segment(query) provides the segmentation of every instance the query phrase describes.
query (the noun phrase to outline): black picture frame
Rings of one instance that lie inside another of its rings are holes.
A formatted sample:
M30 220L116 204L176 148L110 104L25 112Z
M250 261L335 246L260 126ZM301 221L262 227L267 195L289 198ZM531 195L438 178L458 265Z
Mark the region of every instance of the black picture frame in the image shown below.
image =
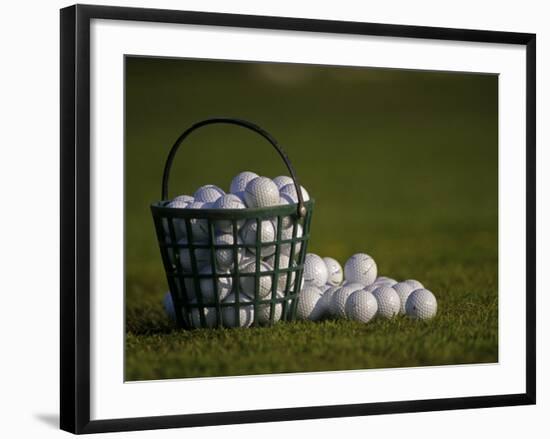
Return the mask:
M61 312L60 333L61 344L60 355L60 428L76 434L152 429L295 420L331 417L340 417L535 404L536 398L536 323L535 319L536 211L535 165L536 121L536 34L351 22L166 10L102 6L74 5L61 10L60 30L61 148L60 156L61 174L61 280L60 303ZM90 420L90 162L90 23L91 19L123 20L314 32L512 44L526 46L526 146L527 180L526 216L527 220L526 247L526 393L488 396L307 407L216 413L188 414L121 419Z

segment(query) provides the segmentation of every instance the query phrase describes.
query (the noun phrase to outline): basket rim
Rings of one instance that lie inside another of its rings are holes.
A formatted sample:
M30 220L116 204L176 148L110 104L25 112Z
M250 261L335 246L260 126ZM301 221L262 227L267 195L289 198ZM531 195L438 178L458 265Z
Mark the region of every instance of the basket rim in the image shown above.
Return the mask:
M166 206L171 200L158 201L151 204L151 210L154 216L168 218L199 218L219 220L220 219L225 219L229 220L234 219L250 219L264 217L269 217L282 215L287 216L297 216L297 209L298 203L272 206L260 208L230 209L212 209L214 208L204 209L172 208ZM304 203L307 210L306 216L314 208L315 200L312 198Z

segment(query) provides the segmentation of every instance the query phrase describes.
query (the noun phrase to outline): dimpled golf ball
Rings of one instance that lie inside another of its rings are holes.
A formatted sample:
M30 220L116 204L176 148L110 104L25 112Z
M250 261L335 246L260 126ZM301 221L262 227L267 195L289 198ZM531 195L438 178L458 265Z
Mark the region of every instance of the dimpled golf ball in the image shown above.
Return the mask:
M221 196L225 195L225 192L220 188L214 185L205 185L196 190L194 197L196 201L200 201L204 203L213 203L217 201Z
M316 287L312 285L306 285L302 290L300 294L296 310L296 315L298 319L315 321L320 319L323 315L323 308L320 302L322 295L321 291Z
M219 246L234 245L234 239L233 234L227 233L216 236L215 240L216 248L215 252L218 269L227 270L232 270L236 259L238 265L242 260L245 248L239 247L235 249L231 248L223 248ZM238 235L237 244L243 244L241 239Z
M257 319L260 325L266 324L270 322L271 312L271 302L266 304L262 304L257 306ZM273 323L274 323L280 320L282 315L282 302L275 302L273 309ZM276 299L284 299L284 294L278 290L276 294ZM265 299L272 299L269 297Z
M244 201L244 192L247 184L253 179L259 177L256 173L248 171L244 171L235 176L232 180L230 186L230 193L236 195Z
M274 178L273 177L273 182L276 184L279 189L279 190L283 187L289 184L293 184L293 181L291 177L287 176L278 176Z
M303 276L306 283L309 283L315 286L320 287L326 284L328 279L328 274L327 267L325 263L321 257L317 255L312 253L307 253L305 259L304 268L303 272Z
M174 304L172 298L171 294L170 292L166 292L163 298L163 306L166 313L170 320L175 321L176 319Z
M377 266L373 258L366 254L362 253L357 253L350 257L346 262L344 268L344 276L347 281L360 283L365 286L371 285L375 280L377 276Z
M433 293L426 289L422 288L421 289L417 289L410 294L406 302L406 314L412 318L423 319L429 319L435 316L437 312L437 301Z
M277 284L277 289L280 291L286 291L287 283L287 278L290 272L289 290L293 288L295 277L295 272L283 271L279 271L279 274ZM279 270L282 269L289 269L290 259L287 255L280 253L279 256L278 266ZM273 271L275 268L275 255L274 255L264 260L271 268Z
M256 283L256 275L242 276L246 274L251 274L256 272L256 262L254 261L239 269L240 271L240 283L241 291L250 297L255 297ZM272 286L272 274L260 276L258 290L258 297L262 299L270 295ZM271 267L265 262L261 261L259 269L260 273L271 271Z
M218 209L245 209L246 207L242 200L237 196L233 194L227 194L222 196L213 204L213 208ZM233 225L232 221L216 221L216 228L218 232L225 233L233 233ZM238 220L236 223L238 229L241 228L244 223L244 220Z
M342 267L336 259L329 257L324 257L323 260L327 268L328 273L328 277L327 284L333 286L341 284L343 280L343 276L344 276Z
M296 188L293 182L284 186L280 189L280 193L285 194L286 194L292 199L294 203L298 203L299 202L297 194ZM302 197L304 202L308 201L310 198L308 193L305 188L301 186Z
M229 271L221 273L222 276L201 277L200 282L200 287L203 303L214 303L216 300L216 293L220 301L224 300L231 292L232 284L232 279L229 275ZM206 266L199 272L202 275L212 274L212 267Z
M322 291L322 296L320 300L320 306L322 307L324 316L331 316L331 303L333 294L339 289L340 289L340 286L329 286L323 293Z
M285 216L281 218L281 227L285 229L290 227L293 223L294 222L292 217L290 216ZM279 205L286 205L295 204L291 198L286 194L281 194L280 196ZM278 224L278 220L279 219L275 218L273 220L275 224Z
M408 280L403 281L409 283L413 288L413 290L424 288L423 284L416 280L412 279L408 279Z
M280 198L279 190L276 185L272 180L266 177L256 177L249 182L246 186L244 194L244 198L247 206L249 208L274 206L279 204Z
M291 240L294 238L301 238L303 235L303 229L300 223L295 223L293 227L286 228L281 231L281 239L286 241ZM280 251L288 256L290 256L292 248L292 243L288 242L280 245ZM294 253L295 255L299 253L301 249L301 241L294 242ZM295 237L293 236L295 232Z
M380 276L378 277L377 277L374 283L380 286L385 285L390 287L398 283L397 282L397 281L391 278L384 276Z
M398 314L401 304L400 299L396 291L391 287L386 286L382 286L375 289L372 293L376 299L378 306L378 316L385 318L392 318Z
M405 314L406 312L405 306L408 298L411 293L415 290L414 286L408 282L404 281L396 284L392 287L398 294L400 298L400 314Z
M174 208L185 208L190 204L194 202L194 197L187 195L182 195L175 197L167 206L167 207Z
M204 242L208 240L209 235L208 228L208 221L205 219L195 218L191 218L189 221L191 228L194 243ZM195 201L187 206L188 209L204 209L209 207L209 204L199 201ZM185 224L182 220L181 225L183 231L187 236L187 229Z
M378 311L378 303L375 297L370 291L360 290L351 294L346 301L345 310L346 314L349 319L363 323L367 323L375 316Z
M196 307L191 307L189 313L188 311L188 316L190 324L193 328L212 328L216 326L217 322L217 312L216 308L212 307L202 307L204 314L204 325L202 324L201 319L201 310Z
M246 222L240 231L241 237L248 250L255 254L257 250L256 245L257 242L264 243L274 242L276 238L276 228L271 220L261 220L261 230L258 235L258 222L254 219L253 219ZM270 245L268 246L262 246L260 252L262 257L267 257L275 253L275 245Z
M330 306L330 314L337 318L346 318L345 306L347 300L351 294L362 289L364 287L359 284L349 284L344 286L343 286L333 293Z
M239 302L237 311L235 310L235 306L226 306L222 307L222 317L223 325L230 328L239 327L248 327L254 322L254 307L250 298L241 293L239 297ZM224 303L229 303L236 304L236 297L234 293L231 293L224 301Z

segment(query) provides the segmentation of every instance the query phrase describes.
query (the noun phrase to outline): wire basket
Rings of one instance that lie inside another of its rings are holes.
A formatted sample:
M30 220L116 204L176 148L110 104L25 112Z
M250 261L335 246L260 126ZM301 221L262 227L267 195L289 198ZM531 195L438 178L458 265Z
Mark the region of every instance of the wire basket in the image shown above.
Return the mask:
M271 135L256 125L245 120L229 118L213 118L196 123L181 134L171 149L165 165L162 186L162 201L152 204L151 208L161 254L174 307L176 325L187 329L198 328L260 326L269 326L280 320L286 321L295 320L297 304L303 280L303 268L310 232L310 227L314 200L304 201L296 174L286 154ZM293 180L299 203L259 208L233 209L181 209L168 207L168 183L172 163L181 144L194 130L213 124L229 124L249 129L266 139L276 150L284 162ZM256 234L254 243L242 239L240 231L244 228ZM221 229L231 239L220 242L219 233Z

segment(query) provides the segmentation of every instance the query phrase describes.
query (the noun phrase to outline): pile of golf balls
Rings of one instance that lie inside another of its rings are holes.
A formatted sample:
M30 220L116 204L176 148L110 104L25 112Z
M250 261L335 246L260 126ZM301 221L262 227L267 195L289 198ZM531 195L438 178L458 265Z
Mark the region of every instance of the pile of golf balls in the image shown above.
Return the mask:
M430 319L437 314L437 301L433 293L425 288L420 282L411 279L399 282L386 276L377 276L377 265L372 257L364 253L355 254L348 259L343 268L335 259L328 257L322 258L314 253L308 253L305 258L304 273L305 284L301 291L298 309L298 319L317 320L324 318L342 318L367 323L375 317L390 319L400 314L405 314L414 319Z
M301 242L281 244L277 259L275 242L280 233L282 241L303 237L302 223L295 217L269 218L261 220L261 233L258 233L257 219L236 221L237 235L232 221L224 220L215 221L213 235L206 219L191 219L187 225L183 219L174 218L171 227L166 221L163 225L167 242L173 243L174 238L180 246L175 257L169 250L170 262L175 269L178 263L183 273L192 273L195 267L202 276L199 285L203 302L212 305L204 307L205 314L204 319L207 327L215 326L218 320L216 302L232 304L236 303L236 282L239 287L239 319L234 306L221 306L221 320L225 327L250 326L254 321L254 314L258 312L257 319L260 324L281 320L285 291L294 291L295 273ZM235 209L258 208L299 203L293 179L287 176L268 178L246 170L233 177L227 193L219 187L211 184L199 187L193 195L180 195L170 201L166 207L180 209ZM183 309L191 326L202 327L198 308L191 306L189 310ZM196 285L190 277L185 283L187 298L191 303L198 303ZM176 319L171 293L166 293L163 303L169 318ZM236 264L240 274L255 273L258 260L260 276L239 276L238 282L234 274ZM275 298L276 304L272 307L269 302L255 306L252 301L255 297L267 301ZM307 202L310 198L305 188L301 187L303 200ZM188 247L191 235L193 245L205 245L192 250ZM213 257L209 244L211 237L216 247ZM281 271L276 282L272 273L277 268ZM235 236L241 248L228 247L234 244ZM214 274L213 261L216 267L216 277L206 275Z

